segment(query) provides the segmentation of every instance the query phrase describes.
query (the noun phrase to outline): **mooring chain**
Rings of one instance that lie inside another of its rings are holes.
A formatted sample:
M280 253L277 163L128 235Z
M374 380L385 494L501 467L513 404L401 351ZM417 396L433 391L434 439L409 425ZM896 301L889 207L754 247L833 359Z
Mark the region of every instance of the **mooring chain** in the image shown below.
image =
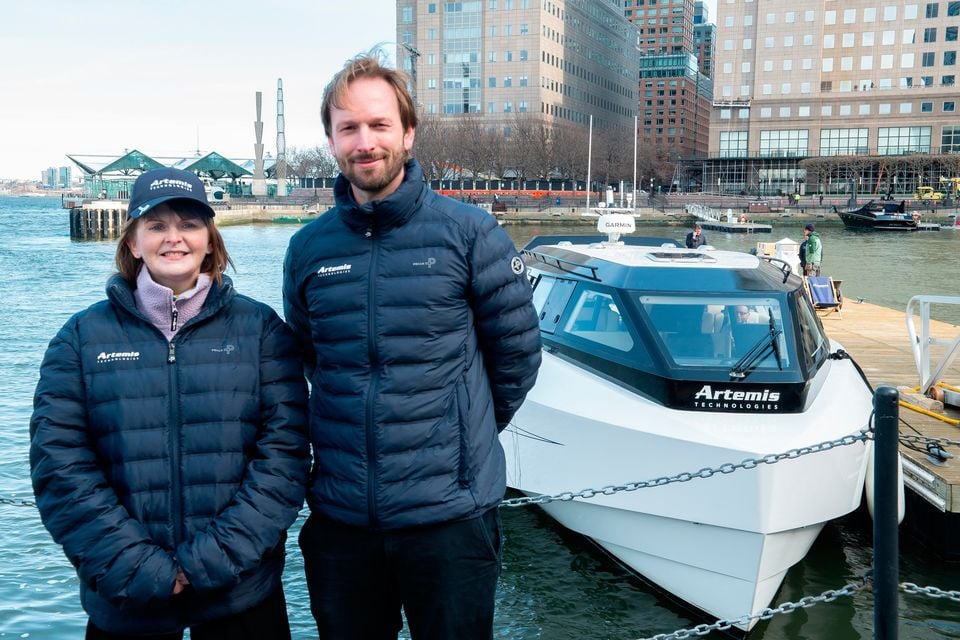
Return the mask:
M802 608L809 608L817 604L831 602L842 596L851 596L865 589L867 585L866 579L860 583L850 583L839 589L826 591L817 596L806 596L795 602L784 603L774 608L766 608L757 614L745 615L735 619L723 619L711 624L701 624L688 629L684 629L665 634L660 634L643 640L683 640L689 638L704 636L713 631L723 631L731 629L736 625L745 626L753 620L767 620L778 614L788 614Z
M841 446L847 446L870 439L869 428L864 428L856 435L847 435L837 439L794 449L781 453L765 455L759 458L748 458L738 463L725 463L716 467L706 467L694 472L684 472L671 476L665 476L643 481L630 482L619 485L608 485L598 489L589 488L578 491L568 491L553 495L529 496L504 500L499 505L505 507L514 507L545 504L556 501L570 501L578 498L589 499L599 495L613 495L617 493L634 491L645 488L658 487L680 482L686 482L696 479L706 479L718 474L729 474L740 469L753 469L763 464L771 464L829 450Z
M899 585L902 591L909 594L919 595L923 595L934 598L947 598L955 601L960 602L960 591L945 591L932 586L920 587L913 583L906 582Z
M37 507L36 502L31 500L16 499L0 496L0 504L5 505L17 506L22 507Z
M944 446L960 446L960 441L946 438L941 438L913 435L905 435L901 434L898 438L901 443L934 444L938 444Z

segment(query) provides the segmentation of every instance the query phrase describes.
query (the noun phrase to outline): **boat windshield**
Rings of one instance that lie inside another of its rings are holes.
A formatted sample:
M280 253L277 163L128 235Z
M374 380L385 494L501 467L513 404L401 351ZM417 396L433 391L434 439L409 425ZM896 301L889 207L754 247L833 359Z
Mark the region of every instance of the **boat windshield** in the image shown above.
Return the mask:
M658 337L667 354L677 365L700 367L731 367L731 375L742 377L755 370L779 370L791 366L791 357L784 334L783 310L779 300L771 297L741 296L712 297L672 295L637 295L636 299L652 327L654 336Z

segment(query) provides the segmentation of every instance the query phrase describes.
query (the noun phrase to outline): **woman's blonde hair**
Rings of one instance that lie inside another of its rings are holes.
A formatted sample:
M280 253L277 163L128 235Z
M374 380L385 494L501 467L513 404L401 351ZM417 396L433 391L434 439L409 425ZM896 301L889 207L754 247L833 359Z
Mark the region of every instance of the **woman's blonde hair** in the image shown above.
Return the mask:
M223 239L216 226L212 217L204 210L193 206L187 201L172 200L167 203L181 219L201 219L208 231L211 252L205 256L201 266L201 272L208 274L218 285L222 285L222 276L228 266L236 268L228 253ZM148 212L145 216L127 219L124 224L118 242L115 257L116 270L130 285L135 287L138 274L144 260L134 256L130 248L130 244L140 222L151 217Z

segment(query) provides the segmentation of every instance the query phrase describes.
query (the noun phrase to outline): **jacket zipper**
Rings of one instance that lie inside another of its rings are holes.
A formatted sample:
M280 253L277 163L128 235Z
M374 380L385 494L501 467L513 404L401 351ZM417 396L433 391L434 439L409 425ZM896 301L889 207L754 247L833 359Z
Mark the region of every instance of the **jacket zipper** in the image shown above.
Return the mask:
M375 492L376 470L376 459L374 409L374 402L379 380L379 364L376 346L376 323L375 319L376 301L376 295L375 288L379 245L378 236L374 235L372 229L368 228L365 235L372 240L370 265L368 276L368 354L370 361L371 376L368 390L365 419L367 466L367 490L368 512L371 526L376 527L379 523Z
M178 309L176 305L176 301L175 297L172 301L171 322L170 330L173 332L177 332L178 322Z
M170 342L168 346L169 380L169 392L168 397L170 426L168 446L170 454L171 474L171 518L175 547L184 539L181 488L182 480L180 470L180 422L178 398L178 380L176 362L176 343Z

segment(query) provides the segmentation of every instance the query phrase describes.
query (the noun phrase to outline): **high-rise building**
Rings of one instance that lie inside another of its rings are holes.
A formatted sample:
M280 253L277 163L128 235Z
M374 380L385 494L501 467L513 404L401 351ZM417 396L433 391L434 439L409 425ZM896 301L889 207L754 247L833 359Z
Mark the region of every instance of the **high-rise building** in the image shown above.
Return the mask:
M709 9L703 0L697 0L695 5L694 26L694 36L693 41L694 51L699 63L700 73L712 78L713 70L714 47L716 32L716 26L710 22Z
M58 185L62 188L70 188L72 185L72 168L69 166L61 166L58 170Z
M452 2L397 0L398 63L414 78L413 96L425 114L452 118L464 114L481 114L486 123L502 127L508 135L515 114L530 114L549 124L567 124L585 127L592 114L595 127L633 127L638 101L637 29L624 18L621 0L467 0Z
M711 166L705 167L705 180L736 190L783 191L827 188L818 177L816 187L798 161L813 157L856 156L875 158L868 171L858 170L844 178L852 188L893 191L898 175L890 175L891 156L960 153L960 119L956 113L960 97L956 84L960 46L960 1L914 2L910 0L880 3L873 0L795 0L789 3L748 2L719 2L714 94L710 134ZM913 186L924 176L906 176Z
M41 172L41 183L45 188L52 189L57 187L57 169L54 167L49 167Z
M632 0L625 3L624 15L636 25L640 32L641 67L640 74L640 135L646 143L656 148L660 157L671 163L687 158L705 156L708 149L712 83L697 55L694 44L695 18L703 20L709 17L704 3L691 0Z

